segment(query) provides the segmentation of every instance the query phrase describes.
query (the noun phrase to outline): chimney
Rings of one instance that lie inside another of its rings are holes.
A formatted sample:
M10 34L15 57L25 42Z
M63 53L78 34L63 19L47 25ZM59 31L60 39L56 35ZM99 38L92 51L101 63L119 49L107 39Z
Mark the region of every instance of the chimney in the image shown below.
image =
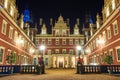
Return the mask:
M69 22L70 22L69 18L67 18L67 26L70 26Z
M77 22L78 27L80 25L80 21L78 17L76 20Z
M44 19L40 18L40 24L39 22L40 26L43 24L43 20Z
M96 23L97 29L102 25L102 21L100 15L97 13L96 17L97 19Z

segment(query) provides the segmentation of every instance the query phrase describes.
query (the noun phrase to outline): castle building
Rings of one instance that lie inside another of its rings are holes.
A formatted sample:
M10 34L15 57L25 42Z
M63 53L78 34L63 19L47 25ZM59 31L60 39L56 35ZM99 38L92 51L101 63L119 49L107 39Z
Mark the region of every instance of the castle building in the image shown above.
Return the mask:
M102 10L102 20L99 14L97 14L96 19L96 26L91 26L94 24L90 24L89 26L89 30L88 28L84 28L83 30L86 34L85 33L86 44L84 46L85 52L87 59L86 58L87 64L106 64L103 62L103 58L104 59L106 55L111 55L112 57L115 65L120 64L120 0L104 0L104 6ZM90 35L88 34L89 32L90 34Z
M84 35L80 34L79 29L79 19L77 19L77 23L75 24L73 34L70 34L70 28L69 19L66 20L68 21L64 21L64 20L62 16L61 14L58 18L58 19L54 24L53 26L52 18L51 20L50 18L51 29L52 27L52 32L53 33L49 34L48 35L47 28L46 24L43 24L42 18L40 18L40 25L42 25L41 29L41 33L36 35L36 44L38 49L37 52L38 55L33 58L38 60L36 61L39 61L38 57L42 55L43 53L44 61L46 68L68 68L72 67L70 68L75 68L76 66L79 55L80 54L81 54L80 56L81 58L83 53L84 55L84 51L82 50L80 51L75 48L78 46L83 46L84 44ZM46 46L45 47L44 51L39 49L39 47L42 45Z
M29 29L27 29L25 32L24 29L24 24L25 24L23 20L23 15L21 15L21 17L18 22L18 19L17 21L18 15L19 14L16 6L16 0L0 0L0 65L8 65L10 64L15 65L28 64L32 64L33 62L33 55L34 51L36 48L35 44L33 42L34 32L31 32L31 35ZM26 34L26 33L27 30L27 33L30 33L28 34ZM33 28L32 30L34 31Z

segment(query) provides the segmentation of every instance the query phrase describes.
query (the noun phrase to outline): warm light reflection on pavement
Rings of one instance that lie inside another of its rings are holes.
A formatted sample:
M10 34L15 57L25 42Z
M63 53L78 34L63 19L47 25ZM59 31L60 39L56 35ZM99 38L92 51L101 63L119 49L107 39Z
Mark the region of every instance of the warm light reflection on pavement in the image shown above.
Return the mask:
M114 76L107 74L84 74L80 75L82 74L78 74L74 73L76 72L76 69L48 69L50 70L46 70L46 73L41 75L29 74L17 74L9 76L1 77L0 76L0 80L120 80L120 76Z

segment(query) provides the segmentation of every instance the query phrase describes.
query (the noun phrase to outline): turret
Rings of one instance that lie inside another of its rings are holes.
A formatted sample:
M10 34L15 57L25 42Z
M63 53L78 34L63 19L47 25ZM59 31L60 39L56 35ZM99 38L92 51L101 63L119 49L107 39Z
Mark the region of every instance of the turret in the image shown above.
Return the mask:
M53 20L54 19L50 18L50 26L53 27Z
M97 29L102 25L102 21L100 16L97 12L96 19L97 19L96 23Z
M74 30L74 34L77 35L79 34L79 28L77 24L75 24Z
M91 22L89 26L90 28L90 36L92 36L94 32L94 24L92 23Z
M86 29L83 23L83 29L82 30L84 34L85 38L85 44L89 39L89 29L87 27Z
M64 23L64 21L62 15L60 15L58 19L58 23Z
M44 23L41 30L41 34L47 34L47 29L45 24Z
M70 25L70 21L68 17L67 19L67 25L69 28Z
M22 13L19 20L20 26L23 30L24 24L23 17L24 17Z
M80 21L78 17L76 20L77 22L78 27L80 25Z
M40 18L40 22L39 25L41 26L43 24L43 20L44 19Z
M93 35L94 27L93 21L91 15L89 21L90 22L89 26L90 30L90 36L92 36Z

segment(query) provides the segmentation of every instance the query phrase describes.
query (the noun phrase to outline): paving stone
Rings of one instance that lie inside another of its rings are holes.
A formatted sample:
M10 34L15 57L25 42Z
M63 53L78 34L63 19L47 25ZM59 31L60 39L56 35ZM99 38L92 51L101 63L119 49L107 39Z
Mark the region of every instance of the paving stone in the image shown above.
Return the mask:
M115 76L107 74L76 74L76 69L46 69L48 70L44 70L46 71L45 74L40 75L32 74L18 74L12 75L1 77L0 76L0 80L120 80L120 76Z

